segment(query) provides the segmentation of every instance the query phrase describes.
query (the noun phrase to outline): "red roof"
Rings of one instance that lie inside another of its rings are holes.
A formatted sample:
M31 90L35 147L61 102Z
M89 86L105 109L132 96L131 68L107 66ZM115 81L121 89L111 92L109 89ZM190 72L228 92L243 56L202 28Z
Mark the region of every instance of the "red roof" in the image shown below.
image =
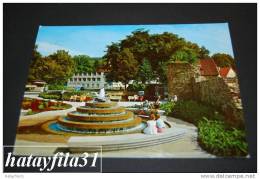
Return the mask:
M221 77L227 77L227 75L231 68L229 67L222 67L221 69L220 67L219 73Z
M200 65L200 74L203 76L218 76L219 72L218 74L217 66L214 61L213 59L201 59L200 61L199 59Z

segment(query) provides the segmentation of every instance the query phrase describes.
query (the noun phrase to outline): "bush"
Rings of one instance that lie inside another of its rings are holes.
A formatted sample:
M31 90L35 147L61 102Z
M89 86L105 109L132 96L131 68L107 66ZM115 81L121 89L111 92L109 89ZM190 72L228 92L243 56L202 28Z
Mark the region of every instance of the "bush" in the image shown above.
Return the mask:
M166 116L167 115L171 115L175 104L174 102L166 102L168 103L164 103L160 105L160 109L165 111Z
M220 121L211 120L207 120L207 118L203 118L205 119L199 121L198 124L198 141L201 147L213 154L220 156L244 156L248 154L248 146L246 142L245 136L245 132L244 131L233 128L228 128L228 126L226 126L224 122Z
M66 88L67 87L63 85L53 84L52 85L48 85L48 90L65 90Z
M142 83L140 83L134 82L134 83L129 85L127 89L129 91L134 91L135 92L140 91L144 91L146 87L146 85Z
M39 97L41 97L45 99L53 99L60 100L61 96L60 94L52 93L43 92L39 94Z
M175 117L177 117L183 119L196 125L197 125L198 121L205 117L212 120L218 120L223 121L224 119L223 115L219 114L214 108L210 106L206 106L197 102L193 101L189 100L191 101L180 101L176 102L172 111L172 115Z

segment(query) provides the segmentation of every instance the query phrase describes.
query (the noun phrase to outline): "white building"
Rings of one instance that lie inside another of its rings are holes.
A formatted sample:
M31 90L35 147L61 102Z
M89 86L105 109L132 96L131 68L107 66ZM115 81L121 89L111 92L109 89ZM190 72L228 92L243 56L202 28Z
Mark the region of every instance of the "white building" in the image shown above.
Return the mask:
M74 88L78 87L82 87L85 89L100 89L104 87L106 89L114 89L116 90L124 87L122 83L120 82L107 82L105 77L105 73L103 72L97 72L95 73L89 73L75 74L68 80L67 85L68 87L72 87Z

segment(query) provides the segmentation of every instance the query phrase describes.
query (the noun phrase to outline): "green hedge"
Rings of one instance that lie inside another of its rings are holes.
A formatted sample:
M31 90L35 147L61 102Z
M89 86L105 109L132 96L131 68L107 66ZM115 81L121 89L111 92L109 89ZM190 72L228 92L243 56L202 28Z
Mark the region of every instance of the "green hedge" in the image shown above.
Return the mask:
M231 129L221 121L209 120L208 121L205 117L204 119L199 121L198 124L198 141L201 147L210 152L218 156L244 156L248 154L248 146L245 137L245 131L232 128Z
M63 85L51 84L53 85L48 85L48 90L65 90L67 87Z
M190 100L188 101L180 101L176 102L176 103L172 109L172 111L171 115L175 117L180 118L187 121L195 124L196 126L198 122L199 121L204 117L205 117L212 120L219 120L223 121L224 120L224 116L217 112L213 107L204 105L199 103L195 101Z
M43 92L39 94L39 97L46 99L51 99L60 100L61 99L61 95L57 93L51 93Z

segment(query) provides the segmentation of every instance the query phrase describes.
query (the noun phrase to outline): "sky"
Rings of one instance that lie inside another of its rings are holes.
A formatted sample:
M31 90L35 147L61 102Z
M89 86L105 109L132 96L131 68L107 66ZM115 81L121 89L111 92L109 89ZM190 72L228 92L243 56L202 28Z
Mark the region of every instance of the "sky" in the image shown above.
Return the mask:
M111 44L113 42L118 42L123 39L132 32L137 29L142 29L149 30L149 34L168 32L176 34L184 38L189 41L196 43L200 46L205 46L210 51L210 55L217 53L226 53L234 57L233 53L231 39L229 31L228 23L212 23L210 24L177 24L155 25L108 25L86 26L40 26L37 37L36 42L38 46L38 51L45 56L55 52L59 49L67 50L72 55L87 55L91 57L101 57L105 54L106 46Z

